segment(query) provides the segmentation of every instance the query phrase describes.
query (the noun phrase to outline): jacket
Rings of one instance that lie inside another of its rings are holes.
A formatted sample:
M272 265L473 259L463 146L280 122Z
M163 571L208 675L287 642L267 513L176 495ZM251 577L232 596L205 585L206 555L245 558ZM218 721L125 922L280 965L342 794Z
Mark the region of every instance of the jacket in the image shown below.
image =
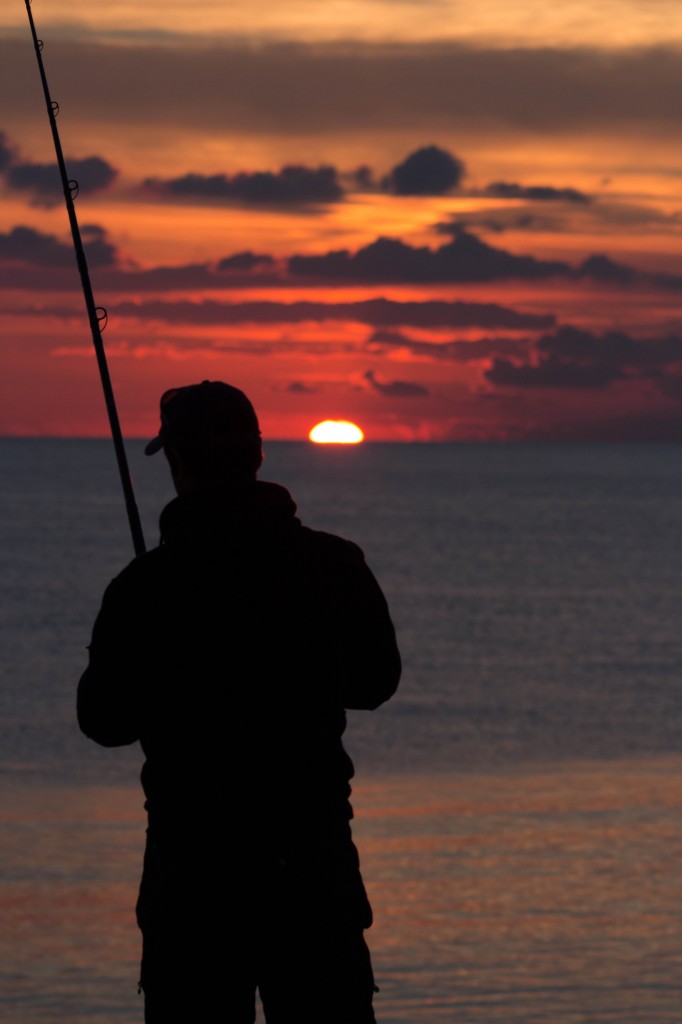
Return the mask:
M130 563L108 586L93 631L88 665L78 687L78 720L83 732L102 746L116 746L140 741L146 760L141 774L151 828L156 836L180 846L211 830L217 817L229 818L246 858L262 848L281 850L308 842L313 834L322 843L349 824L352 764L342 745L346 708L374 709L394 693L400 676L400 659L385 599L359 548L344 539L304 527L296 515L296 506L284 487L258 481L216 493L193 492L181 495L163 509L160 546Z

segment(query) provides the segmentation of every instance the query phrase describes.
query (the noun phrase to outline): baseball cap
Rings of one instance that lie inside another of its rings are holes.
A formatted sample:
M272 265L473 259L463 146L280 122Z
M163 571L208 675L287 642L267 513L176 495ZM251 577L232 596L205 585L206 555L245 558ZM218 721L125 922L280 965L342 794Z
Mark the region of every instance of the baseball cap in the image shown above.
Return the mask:
M161 396L160 403L161 426L158 435L145 446L145 455L153 455L167 445L176 446L181 449L190 445L193 449L226 443L237 445L241 442L260 438L260 428L254 408L244 392L228 384L218 381L204 381L199 384L170 389Z

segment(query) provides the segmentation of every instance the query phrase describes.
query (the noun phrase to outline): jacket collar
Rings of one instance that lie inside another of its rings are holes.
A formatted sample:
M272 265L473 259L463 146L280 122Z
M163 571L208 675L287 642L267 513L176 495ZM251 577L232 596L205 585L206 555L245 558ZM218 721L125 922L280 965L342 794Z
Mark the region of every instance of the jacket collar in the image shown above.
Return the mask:
M300 522L296 517L296 505L288 491L280 485L262 481L257 481L244 484L236 484L219 490L187 492L178 496L163 509L160 518L161 543L170 543L187 538L205 535L226 534L236 530L240 532L278 532L300 526Z

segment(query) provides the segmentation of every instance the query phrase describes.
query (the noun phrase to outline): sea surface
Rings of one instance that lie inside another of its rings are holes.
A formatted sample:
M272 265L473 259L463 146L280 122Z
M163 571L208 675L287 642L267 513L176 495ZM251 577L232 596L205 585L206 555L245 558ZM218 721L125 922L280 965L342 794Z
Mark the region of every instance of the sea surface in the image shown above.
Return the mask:
M268 444L262 476L290 487L305 523L355 539L364 550L388 597L404 657L404 679L396 698L375 712L351 712L346 742L356 764L354 830L376 919L369 936L379 987L376 1005L379 1024L678 1024L682 1014L682 456L679 445L364 445L348 447ZM73 697L103 588L133 555L110 441L0 439L0 649L2 653L3 907L1 1019L9 1024L142 1024L142 1002L137 993L139 943L133 912L145 833L137 747L103 751L78 734ZM163 458L145 459L140 441L129 443L129 455L148 546L156 544L158 512L172 494Z

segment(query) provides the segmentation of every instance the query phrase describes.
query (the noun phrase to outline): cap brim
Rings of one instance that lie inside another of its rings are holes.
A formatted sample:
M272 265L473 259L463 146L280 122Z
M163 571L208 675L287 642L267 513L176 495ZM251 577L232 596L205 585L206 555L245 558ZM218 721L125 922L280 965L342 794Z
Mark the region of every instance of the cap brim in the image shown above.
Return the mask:
M144 450L147 456L153 455L162 449L164 445L163 441L160 435L149 441Z

